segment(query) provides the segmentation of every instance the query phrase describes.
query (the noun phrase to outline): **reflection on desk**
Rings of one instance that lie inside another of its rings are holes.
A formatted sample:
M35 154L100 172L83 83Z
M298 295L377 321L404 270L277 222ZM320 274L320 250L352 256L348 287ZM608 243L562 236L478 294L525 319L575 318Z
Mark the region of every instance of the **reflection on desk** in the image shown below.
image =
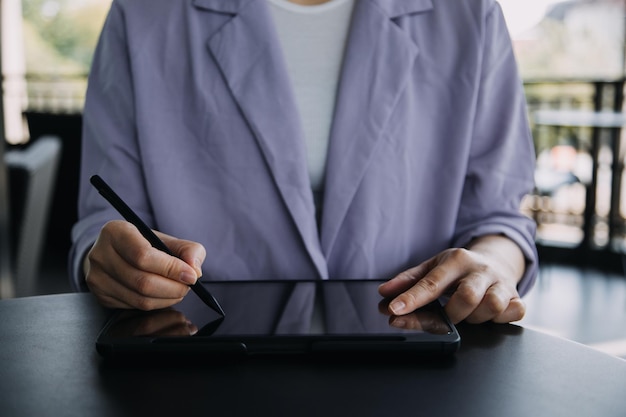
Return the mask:
M77 416L268 415L310 416L329 415L388 416L397 415L444 416L568 416L623 416L626 409L626 362L572 342L512 325L461 325L462 347L449 361L399 361L387 356L376 359L312 359L301 355L203 363L194 365L177 362L112 366L101 360L95 349L95 338L108 313L88 294L68 294L6 300L0 301L0 416Z

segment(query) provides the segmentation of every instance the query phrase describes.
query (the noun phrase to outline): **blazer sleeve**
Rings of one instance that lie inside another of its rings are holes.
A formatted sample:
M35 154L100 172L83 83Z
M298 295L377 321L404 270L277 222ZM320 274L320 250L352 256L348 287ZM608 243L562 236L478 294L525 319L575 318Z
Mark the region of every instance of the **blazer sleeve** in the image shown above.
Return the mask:
M89 179L92 174L99 174L129 203L148 224L152 222L142 181L142 174L139 163L136 136L132 72L126 33L123 10L118 2L114 1L106 20L97 45L89 78L83 117L78 212L79 219L72 229L72 246L69 256L69 267L73 289L83 291L87 290L82 269L82 260L95 241L101 228L107 221L122 217L90 186Z
M520 212L520 204L523 197L533 190L535 157L534 146L528 122L524 90L519 76L510 38L499 5L494 1L486 16L482 53L482 66L474 120L472 145L464 190L456 227L455 246L462 247L478 236L490 234L502 234L516 242L524 253L527 264L525 275L517 287L522 296L532 287L537 275L537 252L535 242L535 222Z

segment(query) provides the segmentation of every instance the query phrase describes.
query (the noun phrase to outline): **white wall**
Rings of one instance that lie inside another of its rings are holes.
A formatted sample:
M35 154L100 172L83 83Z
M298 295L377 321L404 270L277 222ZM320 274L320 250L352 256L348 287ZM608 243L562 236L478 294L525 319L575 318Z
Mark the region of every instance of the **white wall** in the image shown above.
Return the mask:
M27 126L23 113L27 105L26 83L24 78L25 72L25 61L22 22L21 0L2 0L1 4L2 10L2 46L2 73L4 77L4 116L6 140L10 143L21 143L27 141L29 137Z

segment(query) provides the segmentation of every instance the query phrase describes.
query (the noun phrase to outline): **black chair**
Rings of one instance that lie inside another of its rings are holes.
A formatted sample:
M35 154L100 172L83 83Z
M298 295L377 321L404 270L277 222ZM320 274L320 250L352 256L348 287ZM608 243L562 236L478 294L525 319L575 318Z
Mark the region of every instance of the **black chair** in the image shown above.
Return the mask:
M10 236L10 247L12 262L13 294L2 294L3 299L14 296L23 296L36 295L36 285L48 221L50 208L61 152L61 142L59 138L54 136L45 136L35 140L23 148L7 150L4 156L7 169L9 196Z

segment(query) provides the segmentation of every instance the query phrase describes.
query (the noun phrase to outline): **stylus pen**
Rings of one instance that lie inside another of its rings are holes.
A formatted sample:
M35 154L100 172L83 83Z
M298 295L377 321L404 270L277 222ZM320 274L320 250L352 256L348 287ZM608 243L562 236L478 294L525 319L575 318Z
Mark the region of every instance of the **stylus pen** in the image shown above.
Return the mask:
M97 175L93 175L90 179L91 183L106 200L129 222L136 226L142 236L148 240L152 246L172 256L174 256L169 249L123 200L118 196L102 178ZM215 298L199 281L189 287L198 295L200 299L212 309L221 315L225 316L223 309Z

